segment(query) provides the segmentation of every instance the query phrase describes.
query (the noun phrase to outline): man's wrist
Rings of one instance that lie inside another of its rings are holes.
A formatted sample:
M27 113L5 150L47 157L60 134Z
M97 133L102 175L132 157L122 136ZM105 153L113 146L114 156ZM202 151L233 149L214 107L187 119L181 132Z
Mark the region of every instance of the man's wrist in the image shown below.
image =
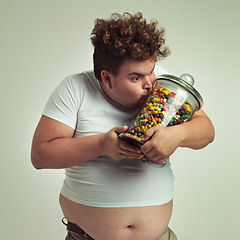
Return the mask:
M100 156L104 154L103 142L104 140L104 134L99 134L98 137L98 146L99 152L100 154L99 153Z
M182 123L182 124L175 126L178 128L178 132L179 130L177 137L178 135L179 141L179 147L187 147L187 143L189 139L189 136L191 136L191 132L187 125L187 123Z

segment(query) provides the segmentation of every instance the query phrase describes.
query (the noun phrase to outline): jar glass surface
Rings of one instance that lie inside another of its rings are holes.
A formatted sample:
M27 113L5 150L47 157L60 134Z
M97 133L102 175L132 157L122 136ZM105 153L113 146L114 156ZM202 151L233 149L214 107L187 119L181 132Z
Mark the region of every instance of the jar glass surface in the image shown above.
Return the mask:
M137 114L136 118L134 119L126 133L122 133L118 136L121 138L136 146L140 147L145 143L143 140L144 132L153 127L158 126L168 127L180 124L190 120L195 111L199 110L201 107L203 102L200 94L187 82L183 79L178 80L178 78L174 76L170 75L162 75L155 81L152 92L149 95L146 101ZM156 163L145 156L143 160L149 164ZM159 164L159 167L164 166L164 163Z

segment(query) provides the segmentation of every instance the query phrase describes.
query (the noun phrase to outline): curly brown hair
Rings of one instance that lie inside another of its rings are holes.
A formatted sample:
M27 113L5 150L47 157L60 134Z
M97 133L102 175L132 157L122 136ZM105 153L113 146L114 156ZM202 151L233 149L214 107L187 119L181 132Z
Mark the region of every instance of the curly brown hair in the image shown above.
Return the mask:
M147 60L152 57L156 61L165 58L170 54L170 50L165 44L164 36L165 32L165 28L157 28L158 22L154 20L147 24L145 17L144 19L141 12L132 15L126 12L121 15L114 12L108 20L100 19L96 19L94 28L91 34L91 40L94 47L93 61L94 63L94 72L96 77L101 81L101 71L106 70L116 76L121 65L125 59Z

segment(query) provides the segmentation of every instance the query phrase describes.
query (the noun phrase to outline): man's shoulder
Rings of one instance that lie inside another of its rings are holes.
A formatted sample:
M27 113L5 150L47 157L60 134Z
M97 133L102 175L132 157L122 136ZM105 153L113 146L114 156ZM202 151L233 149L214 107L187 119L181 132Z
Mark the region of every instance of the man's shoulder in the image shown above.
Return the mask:
M74 80L81 80L83 81L87 79L94 79L95 77L93 70L88 70L90 71L84 71L79 73L75 73L67 76L66 78Z
M156 65L154 69L155 74L156 76L157 77L163 74L169 74L169 73L166 69L159 65Z
M93 70L88 70L90 71L85 71L80 73L76 73L69 75L65 77L65 81L78 86L78 87L81 86L88 85L96 82L97 80L94 74Z

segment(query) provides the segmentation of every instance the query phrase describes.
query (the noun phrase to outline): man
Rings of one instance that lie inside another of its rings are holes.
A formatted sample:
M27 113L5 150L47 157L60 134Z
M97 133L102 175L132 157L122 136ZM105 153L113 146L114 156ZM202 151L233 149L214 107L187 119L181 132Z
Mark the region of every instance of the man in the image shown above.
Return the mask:
M68 233L66 240L88 239L105 240L154 240L177 239L174 233L168 227L172 212L174 178L169 160L169 156L179 147L186 147L194 149L201 149L214 140L214 129L210 120L202 110L195 113L190 121L173 127L154 127L146 131L145 138L149 140L139 149L118 138L118 134L127 130L127 126L133 119L142 104L151 90L157 74L167 73L161 68L155 66L156 62L169 54L169 49L165 46L164 29L157 29L157 22L147 23L140 12L134 15L126 14L113 14L109 20L97 19L91 38L94 48L94 70L66 77L56 89L48 101L34 135L32 146L32 162L36 169L50 168L55 169L66 168L66 176L60 196L60 204L67 222ZM166 160L167 164L161 168L146 165L141 159L145 155L158 163Z

